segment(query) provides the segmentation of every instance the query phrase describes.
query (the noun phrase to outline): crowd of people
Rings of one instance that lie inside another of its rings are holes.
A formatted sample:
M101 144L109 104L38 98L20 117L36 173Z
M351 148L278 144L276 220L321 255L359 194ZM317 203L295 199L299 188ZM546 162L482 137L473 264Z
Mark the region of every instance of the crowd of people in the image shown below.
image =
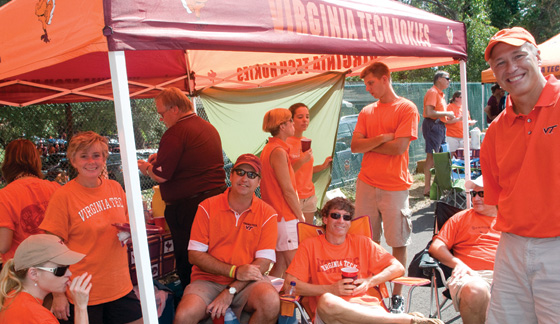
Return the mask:
M139 171L158 182L165 205L165 217L173 239L177 273L184 291L176 310L175 323L197 323L224 317L229 308L242 323L277 323L281 300L269 277L284 278L285 289L295 282L297 295L308 297L315 323L443 323L439 319L427 318L419 313L405 313L401 285L394 285L388 307L368 293L371 289L404 274L412 230L409 191L413 180L408 168L410 143L418 138L419 112L415 104L393 91L390 67L378 61L363 69L361 75L367 90L377 101L361 110L351 142L351 151L364 154L356 186L355 204L344 198L329 199L317 215L317 200L311 176L328 168L333 159L329 157L316 166L309 139L303 136L310 123L310 108L303 103L267 111L263 117L262 130L270 135L259 157L252 154L240 154L230 172L231 188L226 186L220 135L213 125L197 116L189 99L177 88L166 88L155 99L157 112L167 128L161 139L158 152L138 162ZM560 84L553 76L543 77L539 69L540 56L534 38L523 28L516 27L495 33L484 54L499 82L486 109L491 122L480 153L483 176L465 183L474 207L454 215L433 239L429 252L454 271L448 281L453 303L465 323L556 323L560 312L555 290L560 286L560 223L554 222L559 203L553 192L560 179L554 163L559 157ZM15 140L7 146L1 172L9 184L0 191L0 252L4 263L0 278L0 323L15 323L24 313L29 323L142 323L142 311L130 279L123 233L111 224L128 222L127 200L121 186L103 174L109 150L107 138L90 131L74 135L67 146L67 157L78 175L63 186L42 179L40 151L30 140ZM443 91L450 85L449 73L438 70L424 99L422 133L426 142L425 193L429 193L434 155L446 141L452 151L460 148L463 129L460 92L455 92L447 105ZM324 234L298 243L297 223L322 223ZM348 233L354 217L366 215L371 225L372 238ZM342 267L357 268L357 278L342 278ZM506 90L508 95L502 112L496 110ZM382 235L392 253L380 246ZM260 185L261 199L254 193Z

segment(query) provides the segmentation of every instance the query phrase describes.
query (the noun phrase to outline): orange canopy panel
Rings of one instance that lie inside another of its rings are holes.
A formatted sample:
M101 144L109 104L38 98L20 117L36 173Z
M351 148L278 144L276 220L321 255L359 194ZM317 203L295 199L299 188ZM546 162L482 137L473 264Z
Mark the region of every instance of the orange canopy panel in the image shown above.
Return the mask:
M450 64L466 58L466 37L464 24L440 17L393 0L340 0L335 2L327 0L240 0L233 4L228 0L13 0L0 9L0 104L22 106L39 103L102 100L112 100L111 79L107 51L125 51L131 98L153 98L161 89L173 85L190 92L213 86L232 88L249 88L287 83L327 71L345 71L354 76L372 61L383 61L395 71Z
M560 33L552 38L544 42L538 46L541 53L541 71L545 76L551 74L555 75L557 78L560 77L560 55L557 53L560 53ZM491 69L487 69L481 72L481 83L492 83L497 82Z

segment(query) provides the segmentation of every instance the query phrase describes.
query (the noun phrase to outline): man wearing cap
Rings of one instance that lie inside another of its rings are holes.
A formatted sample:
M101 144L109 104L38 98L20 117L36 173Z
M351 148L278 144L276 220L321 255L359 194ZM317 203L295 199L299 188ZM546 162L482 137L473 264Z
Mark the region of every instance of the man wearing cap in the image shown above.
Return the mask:
M490 125L482 144L481 167L485 182L485 204L497 205L498 211L495 229L502 232L495 262L495 273L487 323L558 323L560 316L560 300L558 296L560 284L560 202L557 192L560 187L560 174L558 166L560 155L560 84L553 75L544 77L540 70L540 52L532 35L522 27L500 30L490 40L485 52L485 58L489 63L500 86L509 93L505 109Z
M226 188L221 140L219 134L213 125L196 115L192 104L185 94L177 88L170 87L163 90L155 99L156 108L161 120L168 129L162 136L157 153L151 155L147 161L139 160L138 167L141 172L159 183L161 195L166 204L165 213L165 218L172 235L177 272L184 289L189 282L192 266L187 255L187 247L194 217L199 203L205 199L223 192Z
M440 232L434 238L429 250L431 255L447 266L453 269L453 275L447 280L454 307L460 313L464 324L477 323L484 323L490 297L490 288L494 266L494 259L501 234L492 228L496 220L497 211L496 206L484 204L484 192L482 175L473 181L467 181L465 187L470 191L473 208L459 212L450 218L443 226Z
M242 311L251 313L251 323L276 323L279 311L279 295L268 279L263 275L269 268L271 262L275 262L275 250L277 238L277 214L274 209L257 197L254 192L260 183L261 163L258 157L252 154L243 154L237 160L231 171L230 179L232 186L223 193L205 200L199 206L193 225L188 248L189 258L194 265L190 283L186 288L176 311L175 323L197 323L210 317L214 319L224 316L227 309L231 308L242 323L248 322L246 318L241 317Z
M442 144L445 143L446 130L445 126L446 118L454 119L454 113L451 111L447 111L447 106L443 91L449 87L450 83L450 77L448 73L444 71L437 71L434 76L433 85L424 96L423 111L422 133L425 141L426 160L424 166L425 183L424 192L424 196L428 196L431 184L431 176L430 169L434 167L433 152L439 152Z
M374 241L379 244L384 231L387 244L392 248L392 255L404 266L407 258L407 247L411 241L412 224L409 206L409 189L413 182L412 176L408 170L410 142L417 139L417 134L419 117L416 105L406 98L397 96L392 86L390 70L386 64L375 62L364 69L360 76L364 81L367 90L378 101L366 107L360 112L351 143L352 152L364 154L356 186L356 212L358 216L369 215ZM401 295L402 285L395 285L391 302L391 312L404 313L404 299Z

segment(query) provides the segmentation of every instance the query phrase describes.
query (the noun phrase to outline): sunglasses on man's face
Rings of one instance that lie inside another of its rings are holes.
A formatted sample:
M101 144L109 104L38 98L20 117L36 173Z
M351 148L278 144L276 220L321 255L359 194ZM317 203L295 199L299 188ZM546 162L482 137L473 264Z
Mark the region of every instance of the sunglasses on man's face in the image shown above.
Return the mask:
M249 179L254 179L257 177L259 177L259 174L255 172L242 170L243 169L233 169L232 171L236 173L238 176L242 177L246 174Z
M36 268L45 271L51 272L57 277L61 277L65 275L66 271L69 267L67 264L66 266L62 266L54 268L38 267L34 267Z
M471 197L474 198L478 195L479 196L481 197L479 198L484 198L484 191L476 191L472 190L471 192L470 190Z
M339 213L333 213L335 212L331 213L329 215L331 218L336 220L341 218L341 217L346 221L351 221L352 219L352 215L348 214L345 214L343 215Z

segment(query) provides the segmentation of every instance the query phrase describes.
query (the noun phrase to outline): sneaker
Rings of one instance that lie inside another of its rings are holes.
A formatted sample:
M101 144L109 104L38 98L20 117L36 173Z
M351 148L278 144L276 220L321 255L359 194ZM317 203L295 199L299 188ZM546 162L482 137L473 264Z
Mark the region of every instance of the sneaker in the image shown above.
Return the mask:
M401 314L404 313L405 304L404 299L402 296L398 295L394 295L391 299L391 313L397 314Z
M413 316L411 323L412 324L445 324L444 322L438 319L432 318L427 318L422 314L418 312L411 312L413 313L409 313L409 315Z

